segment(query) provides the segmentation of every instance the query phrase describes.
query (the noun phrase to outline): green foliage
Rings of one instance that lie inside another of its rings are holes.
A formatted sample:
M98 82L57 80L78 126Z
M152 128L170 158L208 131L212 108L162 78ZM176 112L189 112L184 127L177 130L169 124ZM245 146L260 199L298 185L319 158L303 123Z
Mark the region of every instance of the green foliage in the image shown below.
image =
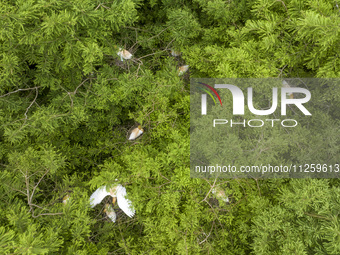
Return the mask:
M10 0L0 2L0 254L280 254L339 254L339 180L241 179L229 180L195 179L189 176L190 154L189 128L190 120L189 77L340 77L339 50L339 8L332 1L324 0L250 1L114 0L110 2L90 1L41 0L17 1ZM298 129L292 138L306 142L306 153L313 160L330 152L329 158L339 158L339 129L335 127L339 117L340 97L339 88L335 86L326 90L322 87L318 88L323 96L315 100L315 106L333 105L314 112L322 122L319 131L328 134L328 140L318 141L321 136ZM137 213L132 219L115 206L118 221L114 224L104 215L104 202L91 209L88 196L97 188L115 182L124 185ZM260 134L244 131L239 134L249 138L249 143L230 145L230 155L239 157L238 162L254 163L265 159L277 162L297 144L289 144L284 137L263 139L257 149L281 148L279 154L269 151L260 157L251 157L243 150L257 141ZM143 126L145 133L134 141L127 141L129 131L139 124ZM225 202L212 193L213 187L221 187L229 197L230 203ZM121 61L117 54L119 48L128 49L133 55L132 59ZM181 77L177 76L177 68L185 64L190 65L189 73ZM319 153L307 146L317 141L320 147ZM171 57L170 49L181 51L181 57ZM237 141L237 134L230 134L230 141ZM66 205L62 202L66 194L70 197ZM327 145L332 149L322 150Z

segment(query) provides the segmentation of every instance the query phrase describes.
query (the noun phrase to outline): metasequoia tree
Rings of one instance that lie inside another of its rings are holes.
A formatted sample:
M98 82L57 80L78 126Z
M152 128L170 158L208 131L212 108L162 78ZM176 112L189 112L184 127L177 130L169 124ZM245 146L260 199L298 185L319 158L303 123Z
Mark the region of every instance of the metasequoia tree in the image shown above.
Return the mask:
M339 77L340 11L336 2L327 0L247 1L204 1L134 0L102 2L98 1L30 0L8 1L0 2L0 190L0 254L143 254L198 254L339 254L339 180L297 179L190 179L189 122L189 77L281 77ZM318 117L326 123L320 126L320 132L327 130L329 139L323 142L330 150L319 150L319 158L328 157L339 158L339 117L340 95L338 87L322 89L322 98L318 102L330 110L319 110ZM89 200L91 193L101 186L115 183L116 179L126 188L136 211L135 217L130 218L116 207L117 219L115 223L106 217L104 210L106 201L92 209ZM242 148L254 148L253 142L262 134L243 130L243 136L252 138ZM135 140L129 140L131 131L140 125L145 132ZM248 161L247 157L235 143L231 145L240 160ZM312 134L301 132L294 138L308 141ZM177 68L189 64L189 71L178 77ZM122 58L117 53L127 49L133 56L129 59ZM278 147L287 143L279 138L270 138ZM229 201L216 194L215 190L223 190ZM280 161L269 149L264 155ZM172 56L171 51L181 52L180 56ZM317 148L311 148L310 155L314 155ZM328 122L333 123L325 130Z

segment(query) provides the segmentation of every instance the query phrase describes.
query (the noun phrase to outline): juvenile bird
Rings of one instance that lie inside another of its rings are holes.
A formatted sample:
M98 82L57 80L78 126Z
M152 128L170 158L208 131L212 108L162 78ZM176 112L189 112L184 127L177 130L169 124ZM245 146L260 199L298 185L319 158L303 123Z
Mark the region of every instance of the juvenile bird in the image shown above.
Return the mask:
M109 218L114 222L116 221L116 214L112 206L113 205L107 204L105 204L105 208L104 211Z

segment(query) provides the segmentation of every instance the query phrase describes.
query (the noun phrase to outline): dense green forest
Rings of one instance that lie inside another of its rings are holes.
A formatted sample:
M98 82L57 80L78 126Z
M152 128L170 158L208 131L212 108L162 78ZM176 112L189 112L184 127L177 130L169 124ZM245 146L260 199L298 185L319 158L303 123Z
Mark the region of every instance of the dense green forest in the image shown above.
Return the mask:
M115 0L106 2L85 0L5 0L0 3L0 254L302 254L340 254L340 181L335 178L291 178L263 179L247 178L225 179L190 177L190 78L291 78L340 78L340 2L333 0L226 0ZM287 149L299 146L300 142L309 141L309 146L323 134L328 138L319 143L317 159L340 158L339 112L340 106L340 87L322 88L322 97L316 103L327 107L319 111L317 117L321 124L316 132L299 132L293 141L271 138L272 142ZM111 205L118 216L115 223L107 215L107 203L113 202L109 196L92 208L89 198L97 188L118 184L124 185L136 214L131 218L123 212L116 203ZM262 156L279 162L286 151L278 155L267 149ZM139 138L129 140L132 130L140 125L144 132ZM243 135L249 137L249 148L261 133L248 133L245 129ZM239 161L253 162L240 149L235 147ZM133 57L122 58L123 49L129 51ZM315 148L304 153L315 159ZM180 73L179 67L189 65L188 71Z

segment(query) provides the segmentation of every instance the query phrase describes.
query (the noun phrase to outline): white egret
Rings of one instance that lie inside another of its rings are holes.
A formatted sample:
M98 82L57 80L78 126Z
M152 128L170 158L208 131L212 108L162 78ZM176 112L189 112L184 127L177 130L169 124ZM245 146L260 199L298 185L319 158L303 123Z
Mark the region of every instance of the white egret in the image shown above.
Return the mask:
M189 65L183 65L185 66L180 66L178 69L178 75L180 76L184 74L184 73L188 71Z
M142 134L143 134L144 130L142 129L140 125L138 127L133 129L130 135L128 140L133 140L137 138Z
M107 204L105 204L105 208L104 211L109 218L114 222L116 221L116 214L112 206L113 205Z
M132 55L129 51L125 50L126 49L119 48L119 53L118 51L117 55L120 56L122 62L124 58L125 59L127 59L125 60L131 59Z
M282 87L287 88L291 88L291 87L284 79L282 82ZM287 93L292 100L294 98L294 94L292 93Z
M126 198L125 199L126 193L126 188L119 184L114 186L107 191L107 190L106 186L102 186L95 191L91 196L90 199L90 203L92 208L101 202L105 197L109 195L110 196L117 200L118 207L119 206L122 210L122 211L130 217L133 217L135 213L135 210L132 205L131 201Z
M229 203L229 199L226 195L224 190L222 188L218 187L212 189L212 193L218 198L216 199L220 199L225 202Z
M68 194L63 197L63 201L62 201L64 205L68 205L67 204L69 201L70 197Z
M175 57L177 57L181 55L181 52L180 51L176 51L172 49L171 50L171 55Z

